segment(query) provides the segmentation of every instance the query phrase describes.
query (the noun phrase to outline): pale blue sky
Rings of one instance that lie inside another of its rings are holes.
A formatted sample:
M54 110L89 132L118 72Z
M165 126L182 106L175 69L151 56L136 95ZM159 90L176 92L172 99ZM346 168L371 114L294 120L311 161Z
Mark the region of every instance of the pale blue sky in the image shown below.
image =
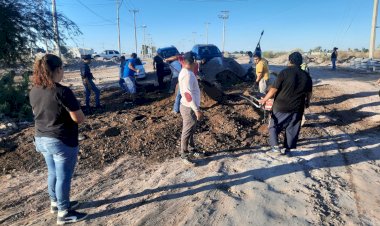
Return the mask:
M226 24L226 40L225 47L227 51L253 50L257 43L261 31L266 30L261 42L262 50L287 51L300 48L306 51L317 46L330 49L336 46L340 49L369 47L369 40L373 6L373 0L232 0L123 0L120 10L121 36L121 44L122 52L131 53L134 49L134 42L133 19L130 9L136 9L140 11L136 15L137 26L146 25L146 38L147 42L151 41L158 47L174 45L181 51L189 51L195 42L206 43L206 27L205 22L209 22L209 43L216 44L221 50L223 21L217 17L221 10L229 10L229 18ZM91 48L98 52L104 49L117 49L116 4L116 0L57 0L57 10L62 12L71 19L78 24L84 34L73 41L68 41L68 45ZM138 28L138 45L143 44L143 28Z

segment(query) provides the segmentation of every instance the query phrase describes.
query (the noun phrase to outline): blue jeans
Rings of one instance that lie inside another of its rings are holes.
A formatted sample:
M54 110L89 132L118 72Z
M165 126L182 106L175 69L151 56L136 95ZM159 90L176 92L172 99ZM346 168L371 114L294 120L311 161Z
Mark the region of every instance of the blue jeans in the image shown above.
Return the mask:
M86 102L86 107L90 107L90 102L91 90L95 93L96 107L100 106L100 92L98 88L96 86L92 79L83 79L83 84L85 88Z
M134 94L136 93L136 89L135 78L131 76L127 76L129 77L121 78L120 77L119 83L120 87L127 93Z
M178 89L175 100L173 107L173 111L177 113L181 112L180 111L180 102L182 95L181 97L181 93L179 87L178 88Z
M48 171L48 191L51 202L57 202L57 206L59 211L67 210L70 206L70 193L71 181L74 170L76 164L79 147L70 147L64 144L59 139L46 137L35 137L36 150L41 153L44 157L47 165Z
M332 63L332 69L335 70L336 68L336 59L334 58L331 59Z

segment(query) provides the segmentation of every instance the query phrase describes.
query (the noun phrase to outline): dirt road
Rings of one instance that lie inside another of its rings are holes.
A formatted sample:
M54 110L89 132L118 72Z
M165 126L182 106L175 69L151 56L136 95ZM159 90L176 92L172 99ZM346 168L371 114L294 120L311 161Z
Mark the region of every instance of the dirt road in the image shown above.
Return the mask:
M215 153L206 159L198 161L198 167L184 166L177 156L180 124L180 118L167 114L171 105L170 98L162 97L160 101L146 104L142 108L121 110L113 113L100 113L89 120L102 120L110 125L108 129L117 124L116 134L135 129L138 133L133 137L131 132L123 142L118 141L117 146L131 146L140 144L140 148L128 148L125 154L119 152L115 161L98 169L87 168L82 166L99 168L87 163L85 159L107 158L107 149L100 145L87 149L91 153L101 152L105 155L81 157L72 187L72 198L83 201L80 210L90 213L88 220L77 225L290 225L380 225L380 136L379 103L378 88L373 84L379 75L363 74L342 70L333 72L323 68L311 68L315 85L313 103L307 114L307 124L302 130L298 149L292 152L292 157L267 155L266 135L258 132L259 114L242 100L230 105L215 106L207 109L205 122L197 132L196 141L198 145ZM0 225L53 225L57 218L48 211L49 206L46 188L46 170L34 167L31 171L19 169L1 176ZM150 127L138 128L150 120L162 126L164 132L148 136L142 146L136 138L144 137L143 129L148 134L152 134ZM169 146L157 137L166 136L174 145ZM90 121L89 126L94 130L102 127ZM31 136L30 127L19 136ZM92 139L91 129L83 129L84 133ZM110 146L114 141L112 136L107 137ZM224 131L225 137L217 135ZM279 71L280 66L271 68ZM114 124L106 119L113 118ZM154 115L149 118L147 112ZM101 134L108 134L103 129ZM101 142L96 139L90 142ZM241 131L247 131L244 136Z

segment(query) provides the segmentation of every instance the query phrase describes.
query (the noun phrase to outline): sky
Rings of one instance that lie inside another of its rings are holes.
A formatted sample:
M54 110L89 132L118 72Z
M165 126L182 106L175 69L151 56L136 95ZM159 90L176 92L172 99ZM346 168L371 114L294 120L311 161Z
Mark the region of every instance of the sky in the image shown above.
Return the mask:
M185 52L190 50L194 44L206 44L206 23L208 23L208 43L217 45L222 51L223 20L218 17L222 11L229 11L225 26L225 51L255 50L262 29L264 34L261 40L261 47L263 51L290 51L296 49L307 51L320 45L324 49L331 49L336 46L339 50L369 48L373 8L373 0L230 0L118 0L123 3L120 6L120 25L121 49L123 53L135 52L134 25L133 14L129 11L137 8L136 18L138 53L144 41L144 30L145 30L145 43L154 45L159 48L174 45L181 51ZM58 11L64 14L78 25L83 34L67 41L68 46L90 48L98 52L108 49L118 50L118 36L116 20L116 0L56 0ZM145 25L145 29L141 28Z

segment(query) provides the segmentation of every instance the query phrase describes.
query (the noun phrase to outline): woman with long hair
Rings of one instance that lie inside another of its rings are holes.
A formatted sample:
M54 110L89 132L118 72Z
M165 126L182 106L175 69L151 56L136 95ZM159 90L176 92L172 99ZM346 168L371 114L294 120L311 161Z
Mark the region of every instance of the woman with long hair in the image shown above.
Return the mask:
M85 122L85 117L76 98L70 88L64 86L59 83L63 78L63 64L61 59L55 55L51 54L47 54L35 61L33 76L33 86L30 92L30 102L33 111L35 123L35 140L36 150L43 155L48 169L48 191L51 203L51 213L57 213L57 224L73 223L85 219L87 214L78 212L74 210L79 204L78 200L70 202L70 193L71 181L76 163L79 149L78 140L78 124Z

